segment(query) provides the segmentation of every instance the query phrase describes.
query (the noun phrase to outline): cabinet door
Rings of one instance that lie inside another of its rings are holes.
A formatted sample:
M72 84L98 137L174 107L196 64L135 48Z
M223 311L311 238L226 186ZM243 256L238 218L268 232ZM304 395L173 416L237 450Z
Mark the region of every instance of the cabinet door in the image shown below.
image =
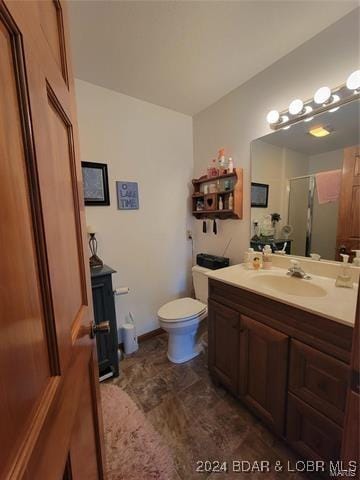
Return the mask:
M231 391L236 394L238 389L239 344L239 338L240 316L238 312L228 307L222 305L210 300L209 303L208 325L209 331L209 368L211 374Z
M349 368L346 364L296 340L291 340L290 359L289 390L301 399L340 425L343 425L346 395L348 384Z
M292 447L303 457L312 460L335 461L339 460L342 434L342 429L335 423L290 393L288 397L287 434L287 438Z
M240 352L239 392L242 400L278 434L283 434L284 429L288 349L289 337L257 321L242 315L241 319Z

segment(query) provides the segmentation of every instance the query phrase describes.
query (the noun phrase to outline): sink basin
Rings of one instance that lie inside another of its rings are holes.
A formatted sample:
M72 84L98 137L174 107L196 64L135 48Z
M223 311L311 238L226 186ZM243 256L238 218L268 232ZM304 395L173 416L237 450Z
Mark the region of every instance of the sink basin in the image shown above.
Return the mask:
M253 278L253 282L258 286L261 286L271 290L290 295L301 297L323 297L327 295L326 290L319 286L312 283L311 280L300 279L295 277L272 275L261 275L261 274Z

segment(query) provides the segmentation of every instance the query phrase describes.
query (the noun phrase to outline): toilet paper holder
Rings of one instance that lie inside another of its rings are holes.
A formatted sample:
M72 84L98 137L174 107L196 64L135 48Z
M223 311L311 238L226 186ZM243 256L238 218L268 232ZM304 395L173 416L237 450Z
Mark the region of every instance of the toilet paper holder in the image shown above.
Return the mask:
M113 294L117 296L124 295L129 293L129 287L119 287L113 290Z

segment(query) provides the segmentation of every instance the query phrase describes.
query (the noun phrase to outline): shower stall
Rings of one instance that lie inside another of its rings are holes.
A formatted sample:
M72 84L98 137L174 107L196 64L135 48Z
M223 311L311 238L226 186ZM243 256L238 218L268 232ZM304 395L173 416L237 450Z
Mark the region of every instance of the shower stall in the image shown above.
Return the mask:
M308 256L312 253L317 253L323 258L331 260L335 260L336 254L336 241L339 201L323 204L319 204L316 186L315 175L306 175L289 179L288 223L293 227L292 240L292 255Z

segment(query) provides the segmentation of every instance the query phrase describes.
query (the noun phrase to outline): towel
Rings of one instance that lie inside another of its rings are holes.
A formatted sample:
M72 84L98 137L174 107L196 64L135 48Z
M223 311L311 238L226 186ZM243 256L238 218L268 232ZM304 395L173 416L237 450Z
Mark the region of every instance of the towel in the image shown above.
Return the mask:
M320 172L315 175L316 181L318 200L319 204L323 204L331 202L334 202L339 199L341 185L342 175L342 170L333 170L331 171L326 171Z

